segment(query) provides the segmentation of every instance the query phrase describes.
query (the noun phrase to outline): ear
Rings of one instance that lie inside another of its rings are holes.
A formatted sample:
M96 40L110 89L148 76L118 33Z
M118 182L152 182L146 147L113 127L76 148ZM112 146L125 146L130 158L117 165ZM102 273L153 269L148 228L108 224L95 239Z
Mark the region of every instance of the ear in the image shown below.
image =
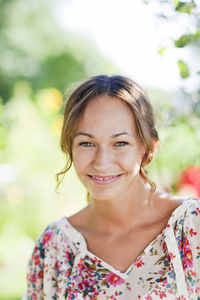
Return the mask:
M153 159L157 149L158 145L158 140L156 139L154 139L153 144L153 149L149 154L149 158L148 163L150 163Z
M158 142L160 142L156 139L154 139L153 142L153 149L149 154L147 159L147 163L145 164L147 164L152 161L152 160L154 157L154 155L156 151L158 146ZM146 155L145 149L141 157L141 161L143 160L145 153Z

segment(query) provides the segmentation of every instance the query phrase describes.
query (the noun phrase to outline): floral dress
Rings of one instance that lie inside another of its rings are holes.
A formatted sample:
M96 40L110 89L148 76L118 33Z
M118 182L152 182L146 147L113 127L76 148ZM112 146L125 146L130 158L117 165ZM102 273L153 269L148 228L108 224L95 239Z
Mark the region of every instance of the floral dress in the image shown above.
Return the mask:
M145 249L125 272L121 272L110 265L89 251L85 240L81 233L76 230L68 221L66 217L61 218L61 219L50 224L39 237L37 241L28 265L27 284L27 291L23 298L25 300L38 300L43 299L47 300L82 299L86 300L91 299L107 299L120 300L129 299L134 300L138 299L149 300L155 299L180 300L200 300L200 200L192 199L185 199L173 212L166 227L162 231Z

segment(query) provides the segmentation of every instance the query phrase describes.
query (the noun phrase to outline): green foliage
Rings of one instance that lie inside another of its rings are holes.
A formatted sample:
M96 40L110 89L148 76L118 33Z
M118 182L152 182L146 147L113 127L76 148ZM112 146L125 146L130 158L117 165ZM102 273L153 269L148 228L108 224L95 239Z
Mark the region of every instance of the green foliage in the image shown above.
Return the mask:
M163 55L165 52L167 48L166 47L162 47L162 48L158 50L158 53L161 55Z
M0 34L1 44L0 48L1 52L0 61L0 95L4 102L8 101L12 95L13 86L20 80L28 80L31 84L34 91L40 88L45 88L51 86L59 89L63 92L65 88L75 81L80 81L87 77L97 73L108 72L116 72L116 67L109 61L108 61L98 53L90 41L70 33L61 28L57 23L54 16L54 11L59 2L48 1L21 1L13 0L11 1L4 1L1 3L0 18Z
M184 47L190 43L192 39L191 36L192 35L185 35L187 34L183 35L177 40L174 40L174 44L177 48L181 48Z
M196 6L195 2L193 0L191 1L180 1L176 0L174 1L175 5L175 10L181 13L184 13L191 14L193 10Z
M198 128L200 128L200 120L194 116L190 115L189 120L190 126L188 123L188 116L181 116L181 118L177 118L172 126L163 127L159 129L160 145L155 158L151 165L150 164L148 168L149 174L161 188L166 190L169 192L177 193L177 184L182 170L186 169L187 165L200 165L200 157L199 152L200 136Z
M177 64L178 62L178 65L180 74L183 79L188 78L190 75L189 69L186 63L181 60L178 60Z
M71 85L71 82L75 82L86 77L85 67L83 61L78 60L74 54L70 52L63 52L56 56L50 56L45 59L40 65L40 72L33 77L31 81L34 90L40 89L46 87L53 86L64 92L67 86Z
M178 40L174 40L174 45L178 48L182 48L192 43L192 41L194 41L198 39L200 35L199 31L200 30L196 29L196 32L192 34L185 34L181 36Z
M200 12L200 5L199 1L191 0L180 1L178 0L169 1L163 0L151 0L142 2L146 4L149 4L153 2L157 2L160 6L160 12L156 13L156 15L161 21L169 23L171 20L174 24L177 19L177 26L180 27L181 21L181 17L184 23L183 15L187 16L186 19L189 25L184 28L185 32L175 39L173 38L173 31L170 39L172 43L168 43L173 45L177 48L190 48L190 50L195 50L194 55L198 56L200 47L200 24L199 20ZM179 68L179 72L182 79L186 80L189 76L194 78L200 74L196 72L189 72L190 61L184 62L184 64L180 58L177 62ZM168 47L163 46L158 50L158 54L163 55Z

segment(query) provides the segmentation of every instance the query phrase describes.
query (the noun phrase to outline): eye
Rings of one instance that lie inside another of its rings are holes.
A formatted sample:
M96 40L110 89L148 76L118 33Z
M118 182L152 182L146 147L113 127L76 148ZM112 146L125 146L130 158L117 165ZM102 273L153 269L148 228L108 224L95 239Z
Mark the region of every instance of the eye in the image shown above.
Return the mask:
M85 147L91 147L94 145L92 143L88 142L82 142L78 145Z
M123 146L121 147L128 145L128 143L124 141L118 141L120 142L116 142L115 145L119 147L120 147Z

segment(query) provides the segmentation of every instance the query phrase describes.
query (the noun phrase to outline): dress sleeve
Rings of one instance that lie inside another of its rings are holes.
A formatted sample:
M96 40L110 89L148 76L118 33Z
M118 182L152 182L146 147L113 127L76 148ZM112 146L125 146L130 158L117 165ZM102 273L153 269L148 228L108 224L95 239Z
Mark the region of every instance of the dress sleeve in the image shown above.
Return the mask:
M75 239L72 234L69 227L64 218L63 218L50 224L40 235L37 240L32 254L28 264L27 279L27 288L26 293L22 299L23 300L32 300L57 299L59 294L60 299L65 299L66 290L68 282L74 267L76 268L76 261L79 262L79 256L81 256L79 248L79 236Z
M40 300L44 299L44 296L47 296L46 291L48 288L46 283L50 278L56 277L55 267L56 263L56 232L55 228L48 226L42 233L37 240L28 264L27 277L27 288L26 293L22 299L23 300ZM45 294L44 291L44 286L45 288ZM51 269L51 272L48 271Z
M189 204L189 208L187 216L188 217L185 228L185 232L188 238L189 244L191 248L191 251L188 251L187 244L187 239L185 239L184 244L184 258L185 264L191 267L193 271L187 274L188 281L192 281L192 285L195 289L195 292L197 296L197 298L200 297L200 199L195 199L197 200L192 200L190 206Z

